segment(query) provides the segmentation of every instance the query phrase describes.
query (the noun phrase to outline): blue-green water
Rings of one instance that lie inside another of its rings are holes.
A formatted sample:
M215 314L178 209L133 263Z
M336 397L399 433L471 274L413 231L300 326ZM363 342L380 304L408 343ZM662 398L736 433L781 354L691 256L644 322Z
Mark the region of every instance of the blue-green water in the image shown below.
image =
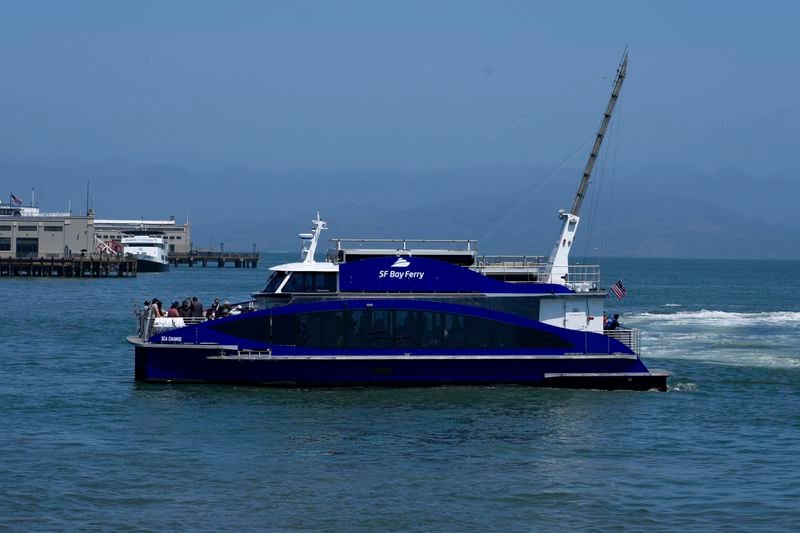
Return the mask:
M648 366L674 371L669 393L650 393L553 390L513 387L404 389L302 390L215 386L140 385L133 382L133 350L123 339L135 330L132 308L155 296L166 302L197 294L206 304L215 298L244 300L266 280L265 263L257 270L185 268L123 280L1 279L0 285L6 306L0 336L0 529L170 529L471 530L620 529L695 530L699 529L798 530L800 523L800 303L791 286L800 273L800 262L638 260L602 260L605 281L622 278L630 291L623 302L608 300L612 311L623 312L623 324L643 329L643 349Z

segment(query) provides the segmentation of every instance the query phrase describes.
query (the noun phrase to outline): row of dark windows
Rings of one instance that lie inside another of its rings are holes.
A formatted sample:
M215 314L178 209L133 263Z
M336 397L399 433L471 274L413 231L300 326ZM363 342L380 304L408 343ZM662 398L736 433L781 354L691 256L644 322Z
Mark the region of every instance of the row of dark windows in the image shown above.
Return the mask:
M121 235L117 234L119 235L98 235L99 238L106 239L114 239L118 240L122 238L128 236L126 235ZM168 240L182 240L182 236L168 236ZM49 231L46 226L44 230ZM53 231L57 231L59 230L55 230Z
M38 254L38 238L16 238L16 251L18 257L36 257ZM0 251L11 251L11 238L7 237L0 237Z
M508 297L488 297L481 295L469 295L441 297L434 294L427 294L423 300L439 303L459 305L495 311L539 321L541 299L537 297L522 296ZM338 297L327 295L293 295L291 301L298 303L311 303L338 300L350 300L351 296L346 293L339 293ZM275 305L286 305L287 301L282 299Z
M303 293L326 292L336 292L337 289L335 272L292 272L290 278L282 290L283 293ZM286 277L288 273L281 271L276 271L269 278L263 292L267 293L271 293L275 292Z
M569 348L571 344L556 334L475 316L431 311L396 309L359 309L276 315L246 316L230 322L214 324L213 328L222 333L270 344L327 349L392 348L452 348L475 349L524 348Z
M63 232L63 226L44 226L42 231L49 232ZM38 226L19 226L18 229L20 231L24 231L29 232L38 231ZM0 231L11 231L12 227L7 225L0 225Z
M289 280L282 290L282 292L303 292L307 293L312 292L336 292L336 273L306 272L293 272Z

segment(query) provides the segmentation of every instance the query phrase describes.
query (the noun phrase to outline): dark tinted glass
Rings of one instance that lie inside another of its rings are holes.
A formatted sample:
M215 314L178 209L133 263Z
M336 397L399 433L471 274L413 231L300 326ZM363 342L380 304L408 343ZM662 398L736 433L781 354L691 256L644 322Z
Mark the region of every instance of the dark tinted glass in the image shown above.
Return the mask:
M272 273L272 274L268 280L263 292L269 293L274 292L279 287L281 282L285 279L287 273L277 271Z
M282 292L297 292L301 293L324 292L336 292L336 273L293 272Z
M214 322L212 328L220 332L240 338L255 340L266 343L270 343L270 327L268 315L252 316L243 315L235 320L223 322Z
M230 322L211 325L218 331L239 337L280 345L332 349L358 348L395 349L410 348L483 349L522 348L569 348L571 344L556 334L548 332L469 315L413 310L369 309L275 315L271 319L264 317L243 317Z

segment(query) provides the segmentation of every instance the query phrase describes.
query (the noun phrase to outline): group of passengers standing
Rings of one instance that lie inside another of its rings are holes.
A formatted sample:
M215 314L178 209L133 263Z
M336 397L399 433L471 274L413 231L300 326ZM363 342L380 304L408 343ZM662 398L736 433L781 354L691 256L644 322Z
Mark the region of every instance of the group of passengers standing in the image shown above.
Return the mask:
M145 313L149 318L158 317L181 318L204 318L210 320L226 317L231 314L231 306L227 301L222 305L217 297L212 305L208 309L204 309L202 302L196 296L186 299L181 303L174 301L166 312L162 308L163 304L159 299L155 298L150 301L145 301L144 306Z

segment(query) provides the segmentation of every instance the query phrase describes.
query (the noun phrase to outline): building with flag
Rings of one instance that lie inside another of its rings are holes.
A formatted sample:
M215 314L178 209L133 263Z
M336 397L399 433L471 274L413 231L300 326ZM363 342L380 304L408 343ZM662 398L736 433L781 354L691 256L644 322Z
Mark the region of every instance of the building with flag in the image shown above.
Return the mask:
M22 205L22 201L12 194L10 204L0 202L0 258L24 258L28 257L57 258L96 252L98 241L108 242L119 241L125 236L146 234L163 236L168 252L187 253L191 250L190 224L177 224L173 216L166 220L130 220L96 219L91 209L85 215L75 215L70 212L44 212L35 205Z

